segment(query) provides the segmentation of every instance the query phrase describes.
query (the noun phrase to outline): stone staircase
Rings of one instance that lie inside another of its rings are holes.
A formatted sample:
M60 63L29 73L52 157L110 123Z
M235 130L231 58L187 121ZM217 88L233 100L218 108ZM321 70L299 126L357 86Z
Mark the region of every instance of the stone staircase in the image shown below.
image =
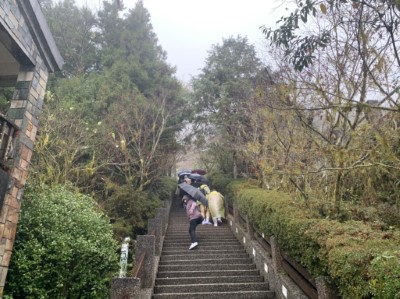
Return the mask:
M269 285L259 273L255 265L242 246L235 237L226 223L217 227L210 225L198 225L196 232L199 245L194 249L189 251L190 240L188 232L188 223L184 209L180 207L180 200L174 200L171 207L168 228L164 240L152 297L153 299L162 298L210 298L248 299L267 298L275 298L274 292L269 289Z

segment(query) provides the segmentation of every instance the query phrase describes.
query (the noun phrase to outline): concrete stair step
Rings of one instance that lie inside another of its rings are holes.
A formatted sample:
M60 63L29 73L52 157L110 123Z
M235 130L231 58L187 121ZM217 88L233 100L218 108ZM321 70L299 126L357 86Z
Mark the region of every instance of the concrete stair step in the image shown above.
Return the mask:
M211 254L209 255L216 254L229 255L229 256L233 254L247 254L244 249L240 246L238 245L236 249L235 248L231 249L225 249L227 248L221 249L219 248L213 249L209 247L207 248L203 248L200 250L196 250L189 252L191 253L189 254L194 256L198 255ZM176 248L164 249L162 252L162 257L166 257L170 255L178 255L187 254L188 252L188 246L187 246L183 248Z
M239 242L236 240L222 242L217 240L209 240L205 238L199 237L197 237L197 242L203 246L217 246L229 248L227 247L234 245L241 246ZM190 239L188 238L185 240L183 240L179 242L174 242L164 241L163 248L174 247L174 248L182 246L186 246L190 245Z
M216 276L194 277L189 277L167 278L156 278L156 284L160 286L163 285L176 285L197 284L195 283L202 284L209 284L232 283L239 283L262 282L264 281L263 277L256 275L251 275L246 276L242 275L243 276Z
M275 293L272 291L241 291L239 292L226 292L204 293L183 293L161 294L155 294L151 297L154 299L213 299L262 299L275 298Z
M160 262L178 261L187 260L196 260L213 259L226 260L227 258L231 259L240 258L248 258L248 255L244 252L231 252L228 256L225 252L205 253L201 251L197 251L196 254L187 254L187 252L185 252L181 254L168 255L164 255L160 258Z
M238 271L234 269L226 270L218 270L220 269L213 270L209 269L201 271L192 271L192 269L187 271L165 271L159 270L157 274L157 278L177 278L200 277L205 277L203 276L212 277L218 277L241 276L255 276L259 275L258 269L245 269Z
M251 264L220 264L222 265L216 264L196 264L196 267L195 267L197 271L214 270L235 270L239 271L246 270L250 270L255 268L255 264L249 263ZM158 269L160 270L158 271L188 271L193 270L194 266L192 265L159 265Z
M230 283L208 284L199 284L199 283L183 285L162 285L154 287L154 294L163 293L179 293L196 292L194 293L203 292L226 292L249 291L267 291L269 286L263 282L255 282L253 283Z
M184 256L180 256L182 257L179 259L168 260L160 259L159 265L183 264L193 265L202 264L251 264L253 261L248 256L242 257L227 257L213 258L209 257L199 258L193 258L193 255L188 255ZM199 256L194 256L197 257Z
M160 260L159 265L162 266L182 265L183 264L188 266L192 266L196 267L198 264L207 265L212 265L239 264L252 264L252 260L248 257L242 258L218 258L214 259L210 258L199 259L201 258L195 259L191 259L184 256L182 256L181 259L177 260Z

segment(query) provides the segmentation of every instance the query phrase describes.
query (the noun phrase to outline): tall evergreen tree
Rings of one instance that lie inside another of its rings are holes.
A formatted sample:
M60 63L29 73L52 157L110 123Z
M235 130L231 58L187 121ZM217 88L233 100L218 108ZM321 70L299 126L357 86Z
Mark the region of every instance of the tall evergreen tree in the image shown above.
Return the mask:
M238 147L241 138L240 133L242 131L241 126L246 125L246 114L250 112L245 110L243 105L252 95L255 90L256 83L262 71L262 65L256 54L254 46L249 44L247 38L239 36L237 38L231 37L223 40L222 46L218 44L213 46L206 60L206 65L199 76L192 81L194 93L194 104L197 110L195 120L196 123L201 124L207 128L208 135L211 131L210 128L218 131L218 134L224 134L228 143L226 146L231 149L233 165L232 173L235 178L237 174L236 168L238 160Z

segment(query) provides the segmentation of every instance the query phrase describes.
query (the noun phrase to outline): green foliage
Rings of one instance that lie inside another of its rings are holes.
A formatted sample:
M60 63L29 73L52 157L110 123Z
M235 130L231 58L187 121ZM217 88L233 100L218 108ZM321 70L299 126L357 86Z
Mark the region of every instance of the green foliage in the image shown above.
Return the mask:
M87 8L78 8L75 4L75 0L65 0L61 1L57 1L54 5L48 4L42 6L47 21L51 26L51 31L56 41L60 53L63 58L65 63L63 67L63 74L68 77L80 74L85 74L95 68L98 60L97 55L96 43L98 43L99 34L96 28L98 24L94 14Z
M160 199L145 191L136 190L131 184L117 184L110 181L106 185L107 197L103 204L108 214L108 216L114 219L114 232L117 239L121 241L126 237L130 237L133 239L139 234L143 233L147 227L147 219L154 217L155 208L163 206Z
M193 120L200 129L194 133L199 140L213 140L214 147L209 154L219 155L216 150L223 150L225 159L218 158L218 162L223 162L218 167L231 167L230 171L235 176L240 162L238 148L246 137L248 120L253 111L244 104L254 95L256 83L262 74L262 64L256 54L254 46L249 44L247 39L237 35L237 38L231 37L223 40L222 44L213 45L201 74L192 81L193 93L193 104L196 114Z
M172 199L175 193L177 185L176 184L176 179L175 179L171 177L161 176L163 177L156 178L154 182L145 190L154 197L155 197L163 201L169 200Z
M166 54L159 44L150 22L150 16L142 1L138 1L135 7L122 16L119 6L110 1L105 1L102 9L96 14L85 8L79 8L73 0L63 0L56 3L45 1L43 9L56 42L66 63L63 73L51 76L32 162L31 177L46 183L71 183L86 194L92 194L112 219L117 238L132 236L145 230L147 219L152 216L153 209L161 204L159 197L167 194L154 194L160 177L172 167L177 146L176 134L182 127L182 110L181 85L174 76L175 69L166 62Z
M354 220L343 222L327 219L319 219L314 205L305 206L303 201L294 200L290 195L281 192L264 190L256 187L253 182L233 182L228 186L230 190L230 197L234 199L241 213L248 216L251 222L263 233L267 236L275 236L281 248L288 254L307 268L314 277L325 275L330 276L338 288L343 298L368 298L372 296L376 298L398 298L400 291L400 285L398 277L400 264L399 254L400 238L400 232L386 227L378 223L367 223Z
M176 188L176 180L170 177L159 177L146 190L140 192L131 188L133 186L108 183L107 185L108 195L105 205L110 214L113 218L113 226L115 237L121 241L128 236L134 239L137 234L144 234L147 229L147 220L155 216L154 214L155 208L164 207L163 201L171 200L174 195Z
M218 191L223 194L226 194L228 184L232 181L232 178L228 175L222 172L214 172L207 174L207 177L211 183L211 189L214 189Z
M3 88L5 87L0 87L0 114L1 114L5 115L7 112L9 108L10 104L10 100L11 100L14 89L15 88L8 88L10 87Z
M376 254L371 262L371 272L375 274L370 278L370 284L371 292L375 298L389 299L393 298L396 299L400 298L400 281L399 277L400 269L400 254L399 250L394 250L390 252L385 251L379 254Z
M26 190L14 248L4 293L11 298L107 298L111 279L116 275L118 267L117 245L113 237L112 228L107 217L100 211L92 198L81 194L66 186L40 186L32 185Z

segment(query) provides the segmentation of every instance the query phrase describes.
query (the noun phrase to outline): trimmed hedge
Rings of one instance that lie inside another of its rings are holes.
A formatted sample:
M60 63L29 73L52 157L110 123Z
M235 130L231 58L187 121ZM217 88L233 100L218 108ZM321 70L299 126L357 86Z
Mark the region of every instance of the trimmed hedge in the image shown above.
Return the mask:
M303 265L315 277L322 275L327 275L331 277L343 298L381 298L386 299L400 298L400 232L396 230L385 230L383 226L372 223L365 223L353 220L342 223L335 220L322 219L311 209L307 209L303 201L297 201L287 194L281 192L265 190L257 187L247 181L235 181L228 185L228 198L233 199L237 205L241 214L247 215L252 223L263 233L268 236L274 235L282 249L293 258Z

